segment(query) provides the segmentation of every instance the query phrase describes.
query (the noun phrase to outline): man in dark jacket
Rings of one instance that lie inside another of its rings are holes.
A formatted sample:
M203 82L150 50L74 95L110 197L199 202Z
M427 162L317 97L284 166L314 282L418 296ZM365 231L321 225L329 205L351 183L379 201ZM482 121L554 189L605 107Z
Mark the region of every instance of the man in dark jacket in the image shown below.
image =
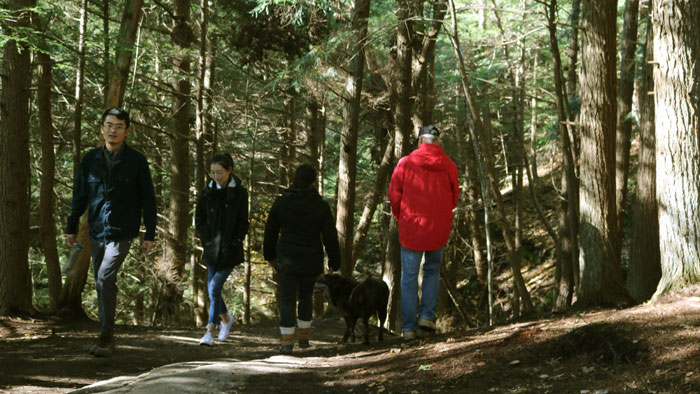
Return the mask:
M156 222L156 201L151 175L146 157L126 144L125 140L129 132L130 120L128 112L120 108L111 108L103 113L100 128L105 144L88 152L83 158L74 185L71 212L68 218L65 232L68 247L74 247L80 218L87 207L91 250L98 301L98 310L101 334L97 342L88 351L95 356L102 357L111 355L114 350L113 333L116 307L117 287L116 282L118 271L127 255L132 239L138 236L142 217L146 230L143 243L143 252L148 253L154 245Z
M439 267L442 261L443 249L449 238L453 216L451 211L456 207L459 195L458 173L456 165L444 152L438 143L439 131L435 126L431 125L419 129L419 147L409 155L400 159L392 175L388 193L393 215L397 219L401 250L401 310L403 337L408 340L415 338L418 327L425 334L435 330L435 314L434 309L437 298L440 276ZM420 310L417 310L418 288L418 278L423 256L424 260L420 302Z
M312 315L312 301L313 289L316 277L323 273L324 247L328 257L329 272L332 273L340 268L340 254L335 222L329 206L316 191L316 171L311 165L303 164L297 168L292 186L276 199L269 213L265 230L263 250L265 259L276 269L278 275L280 312L280 329L282 337L281 353L292 353L295 329L298 325L298 343L301 348L309 347L309 337ZM299 301L298 310L298 317L295 322L297 293Z

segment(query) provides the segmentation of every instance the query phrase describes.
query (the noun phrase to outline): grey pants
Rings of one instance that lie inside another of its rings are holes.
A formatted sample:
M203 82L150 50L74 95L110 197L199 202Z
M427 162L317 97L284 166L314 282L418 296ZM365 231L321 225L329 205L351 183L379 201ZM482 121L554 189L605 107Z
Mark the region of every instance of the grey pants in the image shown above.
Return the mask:
M101 334L112 334L114 330L117 294L118 289L116 283L117 275L119 270L129 251L131 240L102 242L91 238L90 243L98 301L98 312L100 323L100 330Z

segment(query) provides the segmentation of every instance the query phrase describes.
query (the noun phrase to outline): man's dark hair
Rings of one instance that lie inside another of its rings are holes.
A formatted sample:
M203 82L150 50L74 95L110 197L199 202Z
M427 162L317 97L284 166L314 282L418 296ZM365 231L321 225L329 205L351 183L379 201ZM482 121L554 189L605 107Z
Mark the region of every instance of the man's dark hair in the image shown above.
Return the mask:
M233 169L233 160L231 155L227 153L222 153L224 154L218 154L212 157L210 164L218 164L222 166L225 170L232 171Z
M316 170L309 164L302 164L296 169L293 184L292 186L296 188L301 189L309 188L313 183L316 180L317 174Z
M130 127L130 120L129 113L125 110L121 108L117 107L113 107L106 110L103 114L101 120L101 124L104 124L105 119L108 115L112 115L116 117L121 120L125 120L125 125L127 129Z

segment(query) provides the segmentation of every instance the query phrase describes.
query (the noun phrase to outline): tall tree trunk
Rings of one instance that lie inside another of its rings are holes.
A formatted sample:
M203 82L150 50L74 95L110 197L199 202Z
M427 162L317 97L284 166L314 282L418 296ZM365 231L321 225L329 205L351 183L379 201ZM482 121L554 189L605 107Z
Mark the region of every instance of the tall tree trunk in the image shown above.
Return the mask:
M309 162L320 175L320 147L324 142L321 138L322 131L321 128L322 109L318 101L315 97L310 97L310 101L307 107L307 121L309 126L308 128L306 144L306 153L309 159Z
M174 0L175 19L171 37L174 46L172 87L173 91L172 116L171 124L172 136L170 140L171 159L170 168L171 178L168 233L163 257L158 266L163 284L159 301L159 310L157 316L161 323L176 323L182 297L182 290L180 286L183 279L187 258L187 236L189 213L189 186L190 180L189 157L189 138L190 130L189 123L191 102L190 98L191 86L189 80L191 72L190 47L194 39L190 21L190 2L186 0Z
M410 0L396 0L398 23L396 49L396 58L392 72L393 78L392 94L396 97L396 102L394 126L394 156L397 160L408 153L408 143L412 136L411 111L411 69L412 49L410 44L411 32L407 21L411 16L411 9ZM400 330L400 316L399 312L401 267L400 256L400 246L398 234L398 224L392 216L389 226L383 273L383 280L389 284L390 291L387 323L390 330L395 331Z
M249 157L250 157L248 175L249 194L248 203L248 212L254 212L254 207L256 207L257 193L254 187L256 183L255 173L257 150L257 127L251 130L249 111L251 102L249 92L249 78L246 74L245 110L244 115L244 122L246 131L251 138L252 148ZM243 282L244 286L243 297L243 323L250 326L251 320L251 289L252 261L251 257L252 251L251 239L256 237L257 221L253 221L250 226L248 233L245 239L244 247L246 256L244 263L244 273Z
M110 59L110 47L111 49L109 27L110 17L110 0L102 0L102 20L103 24L102 28L103 40L103 62L102 66L103 90L104 103L108 102L107 98L109 89L111 64Z
M196 115L195 189L199 194L204 187L207 177L208 170L207 166L210 155L206 142L211 140L210 108L211 100L212 68L213 57L211 41L208 36L209 16L209 0L200 0L200 7L201 12L200 27L201 31L200 36L199 68ZM191 281L194 309L194 316L197 326L203 326L207 323L208 315L207 301L208 297L206 286L206 270L201 261L201 254L197 253L191 255ZM197 243L193 239L193 244Z
M286 115L285 118L285 127L282 133L282 145L280 155L280 187L284 189L292 184L295 171L296 151L296 107L297 97L293 89L289 88L287 92L287 96L284 103Z
M56 222L54 216L55 207L54 198L55 174L55 161L53 127L51 108L52 60L48 52L44 51L46 47L42 45L42 50L36 51L38 64L37 71L38 81L37 102L40 128L41 132L41 148L42 152L41 165L42 172L40 186L40 224L41 242L44 253L47 271L49 290L49 301L51 313L57 310L62 284L61 273L56 241Z
M585 305L621 305L629 300L624 286L620 264L615 203L615 155L616 91L616 3L583 0L582 8L583 41L581 83L581 113L580 117L581 139L581 187L580 191L581 213L581 254L580 258L581 278L578 301Z
M641 87L637 95L639 104L640 122L639 139L640 143L636 187L636 199L633 211L633 220L629 264L626 283L628 291L635 302L643 302L648 300L654 293L661 277L659 238L658 203L656 197L656 141L654 124L655 120L653 68L653 26L649 17L649 4L640 9L640 21L647 20L647 28L642 67L642 76Z
M140 17L143 0L127 0L122 17L122 21L117 41L119 46L116 51L115 64L119 64L120 77L113 76L109 80L109 84L119 84L115 87L108 86L105 91L105 108L121 105L129 71L131 58L131 53L136 37L136 30ZM86 282L90 263L89 235L87 221L87 214L83 214L79 228L77 240L79 244L83 246L83 251L77 262L76 268L67 275L62 291L59 304L59 310L65 317L80 318L88 318L82 307L81 295ZM108 1L105 1L104 6L105 17L108 18ZM105 60L109 63L109 51L105 46ZM109 46L109 38L105 36L105 45ZM101 136L98 145L104 144ZM108 23L106 19L104 27L108 29ZM108 63L105 68L110 68Z
M3 33L10 36L10 40L4 43L4 49L2 55L2 66L0 96L0 219L0 289L0 316L9 314L33 312L31 281L28 259L29 241L29 190L30 168L29 141L29 105L31 78L30 65L30 52L27 43L18 39L27 39L26 35L30 25L30 9L36 2L32 0L10 0L6 5L11 17L5 20L2 27Z
M136 38L137 29L139 22L143 5L143 0L126 0L115 49L115 61L111 64L110 79L105 100L105 108L118 107L122 105L126 88L127 81L132 59L133 48Z
M559 123L559 139L563 160L562 185L558 212L559 222L556 249L558 251L555 276L555 298L553 310L559 312L566 310L571 304L576 286L574 265L578 264L574 258L574 251L576 240L576 231L574 225L576 220L575 205L578 181L575 175L575 167L566 114L563 76L560 53L556 36L556 0L552 0L546 9L548 24L550 45L554 62L555 92L557 99L557 111Z
M386 195L385 188L395 162L394 153L394 137L392 135L386 145L379 168L377 168L374 186L366 200L364 208L354 236L352 248L353 249L350 271L351 273L354 269L355 264L365 246L365 240L377 206L382 198Z
M435 49L437 37L441 29L447 8L446 0L441 0L433 3L433 14L431 21L423 35L422 40L414 40L417 44L412 53L412 87L415 97L413 119L413 126L417 129L425 125L433 123L433 109L435 104L434 83L434 71L435 57L436 53Z
M355 0L352 24L355 44L352 53L352 70L346 83L346 87L343 120L343 128L341 134L338 171L338 182L336 226L341 253L341 274L346 277L351 277L353 266L353 252L354 209L356 194L355 190L357 167L357 143L359 130L359 120L365 59L364 48L367 39L368 19L370 8L370 0Z
M81 156L82 113L83 105L83 91L85 72L86 54L85 35L87 23L87 0L82 0L81 4L78 47L78 68L76 73L75 100L74 126L73 133L73 177L77 176L80 164Z
M570 176L566 184L567 196L569 196L570 223L568 225L570 229L573 276L573 291L575 296L578 290L580 280L579 259L579 244L578 240L580 232L579 185L578 170L580 150L580 132L577 128L575 122L579 115L579 111L572 110L570 105L566 105L566 113L570 122L567 127L569 135L569 142L573 166L573 176ZM577 65L579 49L579 36L580 8L581 0L572 0L572 6L569 23L572 27L570 34L570 43L568 51L568 71L565 97L568 97L567 103L571 101L578 101L578 70ZM573 188L571 194L567 189Z
M654 0L651 17L654 22L654 57L658 65L654 73L654 80L656 147L656 173L664 175L656 177L656 190L659 210L659 228L661 267L662 276L654 295L656 297L667 291L700 281L700 243L697 238L700 231L700 216L697 205L700 195L700 157L698 151L700 144L700 70L700 41L697 36L700 29L700 0L680 0L671 2Z
M467 72L460 45L456 25L456 13L454 1L450 0L450 10L453 22L451 39L457 60L462 84L474 125L475 134L472 138L479 143L482 155L486 162L486 166L490 183L490 188L496 203L499 218L504 238L508 251L509 259L516 287L522 300L523 312L527 314L535 310L521 272L521 258L517 251L506 213L504 204L495 170L494 160L489 138L486 134L476 102L468 82Z
M572 27L570 33L568 52L568 65L566 83L566 89L569 97L576 96L577 94L577 85L578 79L577 75L578 71L577 65L578 61L579 43L579 34L580 10L581 0L572 0L571 7L571 12L569 18L569 23ZM556 7L556 2L550 3L549 7ZM556 14L556 10L554 10L554 14ZM550 11L547 13L551 15Z
M635 63L635 53L637 45L638 19L639 0L626 0L624 16L624 27L622 35L622 47L619 84L617 102L616 166L615 184L616 190L615 198L616 204L618 235L619 239L617 245L621 247L624 234L624 210L627 198L627 189L629 169L632 122L631 116L634 89Z

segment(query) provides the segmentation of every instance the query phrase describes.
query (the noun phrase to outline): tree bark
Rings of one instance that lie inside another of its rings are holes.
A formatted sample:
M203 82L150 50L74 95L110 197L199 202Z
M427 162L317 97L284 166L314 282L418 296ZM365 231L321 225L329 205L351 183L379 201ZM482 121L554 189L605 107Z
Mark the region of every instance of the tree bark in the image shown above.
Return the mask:
M579 259L579 245L578 240L580 232L579 186L578 170L580 150L580 132L574 124L579 115L580 108L575 111L570 104L565 106L567 115L570 122L567 128L569 136L569 143L573 167L573 176L570 176L566 184L567 196L569 196L569 205L570 215L568 227L570 226L571 248L573 275L573 291L575 296L578 290L580 280ZM568 51L568 71L565 97L568 97L567 103L574 102L580 102L578 95L578 80L577 76L578 70L577 66L579 49L579 28L581 0L572 0L572 6L569 23L572 27L570 34L570 43ZM571 195L567 188L573 188Z
M556 35L557 31L556 20L556 0L552 0L546 8L550 43L554 65L554 72L555 92L557 99L557 110L559 125L559 138L563 161L562 166L561 195L559 196L558 225L559 234L556 238L557 259L555 273L555 298L553 311L562 312L571 306L576 286L575 271L574 267L576 263L574 251L577 235L575 223L576 221L575 206L577 199L578 181L575 174L575 165L569 131L566 122L567 118L565 102L564 86L560 52Z
M615 201L615 159L616 91L616 4L612 2L599 2L592 0L583 0L582 8L583 41L581 83L581 113L580 117L581 141L581 187L580 191L581 217L581 253L580 260L581 278L578 301L585 305L623 305L630 301L623 283L618 243Z
M654 98L653 93L654 86L653 75L653 26L649 18L649 4L640 10L640 20L648 20L642 68L642 78L640 91L638 95L640 122L639 139L640 143L636 187L636 199L633 211L633 219L629 264L627 276L627 288L634 301L639 303L647 301L654 294L661 275L659 240L658 203L656 197L656 141L654 124L655 118Z
M284 101L284 105L286 113L285 120L285 128L282 134L282 145L280 155L280 189L284 189L292 184L295 171L296 151L296 105L297 99L296 94L292 88L288 88L287 95Z
M617 102L616 169L615 180L616 192L615 196L617 216L618 239L617 246L621 247L624 234L624 213L627 197L627 189L630 159L632 120L630 116L632 109L632 99L634 90L635 62L635 53L637 44L639 0L626 0L624 16L624 27L622 35L622 47L619 84Z
M170 168L171 178L168 231L162 260L158 264L159 275L163 283L158 304L157 319L163 324L176 322L182 299L181 285L187 260L187 242L188 222L190 209L189 202L190 167L189 162L189 141L190 129L189 125L191 101L190 99L191 87L189 80L191 72L190 48L194 38L190 20L190 2L186 0L174 0L175 20L171 35L174 48L173 65L173 76L171 83L173 94L171 130L172 134L170 141L171 159Z
M26 39L26 32L30 26L30 9L36 2L32 0L12 0L6 3L7 9L12 17L4 21L2 28L4 34L9 34L10 40L4 43L4 49L2 55L2 66L0 96L0 219L0 288L0 316L11 314L33 312L32 299L31 277L28 260L29 240L29 192L30 166L29 143L29 104L31 80L30 63L30 51L27 44L19 39Z
M408 153L408 143L412 135L411 112L411 69L412 49L410 44L411 34L407 21L411 16L410 0L396 0L398 21L396 49L396 59L394 63L392 92L396 98L396 102L394 126L394 156L397 160ZM394 217L390 219L383 273L383 280L389 284L390 291L387 324L389 329L393 331L400 330L400 316L399 312L401 267L400 252L400 246L398 234L398 225Z
M118 107L122 105L132 58L133 49L136 38L137 29L139 22L143 5L143 0L126 0L118 35L117 43L115 47L115 59L111 66L110 79L105 99L105 108Z
M81 4L78 47L78 68L76 73L75 100L74 126L73 131L73 177L77 176L80 164L81 156L82 113L83 107L83 91L85 72L86 52L85 37L87 21L87 0L82 0Z
M204 187L208 178L208 159L211 155L211 125L210 118L211 90L213 71L212 65L214 56L213 52L214 48L208 35L209 17L209 0L200 0L201 15L200 22L200 41L198 85L196 115L196 141L195 150L196 169L195 188L198 195ZM197 327L206 325L208 318L208 310L207 306L208 296L206 286L206 268L201 262L201 253L194 253L191 259L191 281L194 309L194 316ZM192 240L195 245L196 240Z
M435 105L434 82L434 68L436 52L435 50L437 38L443 24L443 20L446 14L447 5L445 0L440 0L433 3L433 15L423 35L422 40L413 40L416 44L412 51L412 88L415 95L413 119L413 126L417 129L425 125L433 124L433 110Z
M54 215L55 207L54 191L55 181L55 161L53 127L51 108L52 60L49 54L45 50L45 45L41 45L43 49L36 52L38 65L37 70L38 82L37 103L41 136L41 148L42 152L41 163L42 173L40 187L40 224L41 242L46 264L49 290L49 306L51 312L55 312L58 306L62 285L61 272L56 241L56 223Z
M658 203L661 268L662 276L653 297L657 297L667 291L700 282L700 215L697 202L700 198L700 157L697 150L700 145L700 66L698 62L700 55L700 41L697 36L700 29L700 0L659 1L654 0L651 17L654 22L654 56L658 66L654 72L655 121L656 139L656 173L664 175L656 177L656 190Z
M354 270L355 263L360 256L365 244L366 237L373 219L376 208L380 201L386 194L385 188L395 162L394 153L394 138L392 134L387 144L379 167L376 172L374 186L366 200L364 208L353 239L353 251L350 272Z
M370 9L370 0L355 0L352 26L354 37L354 47L352 53L352 70L346 82L345 100L343 117L344 121L341 136L338 171L338 182L336 226L341 253L341 274L346 277L351 277L353 267L354 209L356 196L357 146L362 89L365 62L364 47L367 41L368 18Z

